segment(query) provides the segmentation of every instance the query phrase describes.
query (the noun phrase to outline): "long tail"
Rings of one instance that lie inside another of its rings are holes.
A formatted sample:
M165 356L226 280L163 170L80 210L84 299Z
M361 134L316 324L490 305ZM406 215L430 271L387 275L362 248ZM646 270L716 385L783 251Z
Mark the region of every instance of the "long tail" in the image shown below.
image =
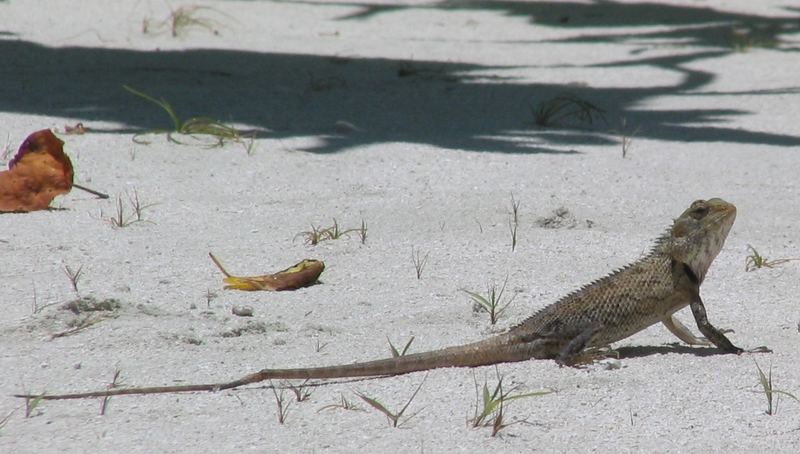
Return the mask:
M527 360L534 356L530 344L515 344L511 345L501 342L499 338L493 338L470 344L446 348L439 350L406 355L399 357L345 365L308 368L286 369L265 369L229 383L232 387L272 379L324 379L399 375L419 371L450 367L474 367L506 362L511 362Z
M400 375L413 372L448 367L475 367L507 362L517 362L540 357L541 347L536 342L518 343L510 343L504 335L470 344L392 358L345 365L309 368L283 369L264 369L233 381L220 383L170 386L127 388L115 388L92 392L68 394L27 394L14 396L29 399L57 400L113 396L226 390L273 379L325 379Z

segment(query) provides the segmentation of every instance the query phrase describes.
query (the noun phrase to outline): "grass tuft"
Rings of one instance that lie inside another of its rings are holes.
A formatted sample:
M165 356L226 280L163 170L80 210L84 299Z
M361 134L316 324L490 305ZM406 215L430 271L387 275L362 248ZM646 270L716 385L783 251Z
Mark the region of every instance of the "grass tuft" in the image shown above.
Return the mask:
M145 220L144 215L145 210L158 204L155 203L149 204L143 204L138 195L137 191L134 187L131 194L126 191L127 205L123 202L122 194L117 196L114 216L105 219L114 228L125 228L135 223L144 222L153 222Z
M412 414L401 421L401 419L423 385L427 377L427 373L422 381L404 405L399 411L394 412L390 410L377 399L369 397L362 393L355 393L368 404L386 416L391 426L396 428L401 426L420 413L422 409Z
M64 271L69 280L72 287L75 293L79 295L78 284L82 275L82 270L83 266L81 265L74 271L70 266L65 264L64 267Z
M333 217L332 226L324 228L320 226L311 225L309 230L297 233L294 238L300 237L304 238L305 244L312 245L316 245L323 241L332 240L336 240L355 232L359 234L362 244L365 243L367 236L367 223L362 219L360 228L342 229L339 225L337 220Z
M157 99L145 93L126 85L122 85L125 90L160 107L169 117L172 123L172 129L148 131L150 133L166 132L168 141L179 144L185 144L173 137L175 133L188 136L211 136L214 140L210 143L205 143L207 147L222 147L227 140L242 144L248 154L252 153L255 136L255 132L246 136L244 132L210 117L192 117L184 121L178 115L170 103L164 99ZM149 144L149 142L140 139L138 134L133 138L134 142L142 144Z
M800 399L794 395L788 392L782 390L774 389L772 378L771 365L766 374L764 372L760 367L757 362L754 362L756 366L760 385L767 401L767 406L766 415L773 415L777 413L778 405L778 399L775 399L775 395L782 395L790 397L796 401L800 402Z
M43 400L45 393L32 397L25 397L25 418L30 418L39 414L34 414L36 409Z
M340 394L340 401L337 403L324 406L317 410L317 414L325 410L339 409L353 411L364 411L364 409L355 404L350 401L342 394Z
M272 389L276 403L277 411L276 409L276 414L279 424L283 425L285 422L292 402L286 402L284 394L282 388L280 394L270 380L270 385Z
M541 391L519 394L512 394L518 388L515 387L507 391L503 390L503 378L495 368L497 375L497 383L491 392L487 381L484 381L483 386L478 385L477 379L475 379L475 387L476 399L474 416L468 420L473 428L486 427L492 427L492 437L497 436L501 430L511 425L526 422L524 419L515 421L510 423L506 422L505 415L506 408L510 402L524 398L540 396L552 393L552 390Z
M174 37L183 36L193 29L202 30L217 36L219 33L218 29L222 27L222 22L207 16L212 13L219 16L232 17L213 8L209 7L193 5L179 7L171 11L167 17L161 20L153 20L149 18L142 19L142 33L157 35L168 31Z
M310 397L313 392L311 388L304 386L309 382L309 378L300 383L302 384L296 385L290 382L286 382L286 386L295 396L296 402L302 402L306 400Z
M579 123L592 124L596 118L606 122L604 110L590 102L573 94L568 93L564 93L542 102L535 107L530 107L535 122L538 126L547 127L563 125L567 123Z
M638 127L631 131L627 128L627 119L623 117L621 120L621 130L620 135L622 150L622 159L626 158L631 148L634 136L638 133L639 129Z
M363 218L361 221L361 227L355 231L358 233L362 245L366 243L367 235L368 231L367 228L367 224L366 222Z
M417 280L421 279L422 274L428 260L429 252L423 256L420 250L416 250L412 245L411 258L415 268Z
M760 255L758 251L753 246L748 244L747 247L752 253L746 257L745 264L745 270L748 272L763 268L773 268L779 265L792 261L800 259L796 258L784 258L772 260L768 260L765 256Z
M476 311L483 311L489 314L490 322L494 326L500 317L515 299L516 294L505 302L504 295L508 279L507 275L499 291L496 284L491 284L487 286L487 291L486 296L464 289L462 289L470 298Z

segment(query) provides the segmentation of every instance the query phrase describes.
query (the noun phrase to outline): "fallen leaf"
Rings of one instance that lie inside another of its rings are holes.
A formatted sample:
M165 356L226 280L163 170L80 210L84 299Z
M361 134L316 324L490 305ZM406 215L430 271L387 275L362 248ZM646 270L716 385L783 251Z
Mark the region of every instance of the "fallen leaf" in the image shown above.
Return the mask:
M63 142L59 139L49 130L42 130L30 134L21 145L18 152L9 164L9 170L0 172L0 212L26 212L45 209L49 207L52 199L71 190L73 183L73 170L70 158L63 153Z
M86 133L87 128L80 121L73 126L65 125L64 130L64 134L77 135L82 135Z
M306 259L284 270L272 274L257 276L233 276L227 272L220 262L213 254L209 253L210 258L226 277L222 280L225 284L224 289L234 289L248 291L266 290L271 291L293 290L314 284L323 271L325 266L323 262L315 259Z

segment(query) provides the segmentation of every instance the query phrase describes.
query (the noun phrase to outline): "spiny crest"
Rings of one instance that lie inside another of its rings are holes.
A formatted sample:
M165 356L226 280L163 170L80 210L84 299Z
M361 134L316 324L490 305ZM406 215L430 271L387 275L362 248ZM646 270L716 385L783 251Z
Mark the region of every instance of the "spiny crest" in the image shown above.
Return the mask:
M673 238L672 233L672 227L665 230L662 234L655 239L651 248L647 255L648 257L654 255L659 254L664 252L665 248L671 246Z

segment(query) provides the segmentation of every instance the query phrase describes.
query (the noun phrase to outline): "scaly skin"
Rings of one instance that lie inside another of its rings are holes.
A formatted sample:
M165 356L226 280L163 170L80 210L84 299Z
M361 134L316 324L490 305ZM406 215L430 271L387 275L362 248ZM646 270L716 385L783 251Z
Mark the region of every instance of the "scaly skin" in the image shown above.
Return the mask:
M534 359L554 359L560 364L572 364L578 355L588 348L601 347L628 337L660 321L680 339L691 344L713 344L726 353L740 353L744 350L733 345L722 332L708 322L699 289L711 264L720 251L736 217L735 206L719 198L695 201L656 242L649 254L638 261L589 284L541 310L505 333L479 342L395 358L336 366L290 369L266 369L226 383L118 389L86 393L43 396L47 399L64 399L108 396L112 395L221 390L272 379L323 379L353 377L388 376L445 367L472 367ZM690 305L698 327L705 339L696 337L673 317L674 312Z

